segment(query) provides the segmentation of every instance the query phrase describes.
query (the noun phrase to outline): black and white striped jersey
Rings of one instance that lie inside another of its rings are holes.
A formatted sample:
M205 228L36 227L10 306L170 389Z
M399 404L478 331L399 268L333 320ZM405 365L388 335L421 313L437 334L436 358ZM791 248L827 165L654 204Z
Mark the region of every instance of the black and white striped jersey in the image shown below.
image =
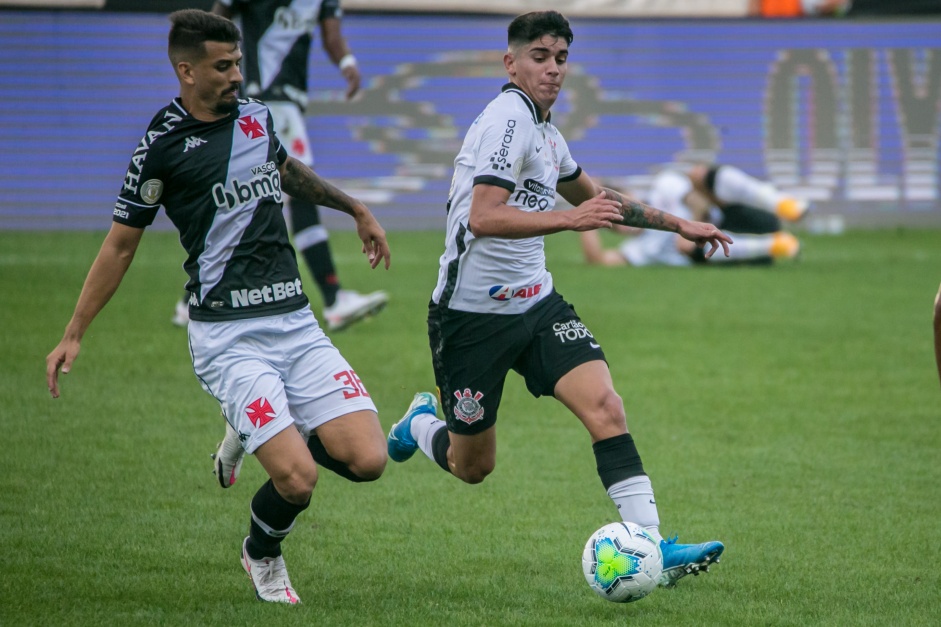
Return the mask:
M179 232L181 242L188 255L184 267L189 277L186 288L189 293L190 318L202 321L231 320L277 314L296 310L309 303L302 289L297 262L282 212L281 178L277 167L287 159L287 153L276 136L267 106L253 99L241 99L237 110L221 120L205 123L189 115L178 98L157 113L133 155L113 213L113 221L141 229L152 223L161 205Z
M267 101L292 101L304 110L308 101L308 59L315 30L320 22L329 18L342 18L340 0L221 0L240 20L243 39L243 59L242 66L244 77L243 94Z

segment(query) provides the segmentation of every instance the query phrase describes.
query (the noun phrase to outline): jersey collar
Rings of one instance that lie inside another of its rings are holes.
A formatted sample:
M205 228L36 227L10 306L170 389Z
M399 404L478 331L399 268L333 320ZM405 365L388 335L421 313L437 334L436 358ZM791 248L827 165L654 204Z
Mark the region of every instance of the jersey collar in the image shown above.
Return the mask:
M535 123L538 124L551 121L551 112L548 112L545 119L543 119L540 110L533 102L530 97L515 84L511 82L509 82L502 87L501 92L511 92L518 95L528 107Z

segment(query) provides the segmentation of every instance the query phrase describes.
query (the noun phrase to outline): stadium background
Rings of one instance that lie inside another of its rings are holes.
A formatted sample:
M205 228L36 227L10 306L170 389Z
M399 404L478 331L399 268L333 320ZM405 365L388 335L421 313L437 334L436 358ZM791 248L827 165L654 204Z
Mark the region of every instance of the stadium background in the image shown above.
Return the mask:
M941 105L941 21L933 18L894 20L810 19L770 21L748 19L573 19L576 36L569 78L554 115L581 166L643 195L658 169L705 160L731 163L817 202L811 227L941 225L941 183L939 179L939 112ZM105 229L132 150L153 113L178 92L165 55L166 13L121 11L0 10L0 229ZM316 44L312 53L310 128L319 172L367 201L388 229L441 229L452 161L467 126L504 82L500 50L504 44L505 15L356 12L348 13L343 28L365 76L364 93L353 103L342 102L342 80ZM332 229L351 226L343 216L328 216ZM149 4L115 2L113 8L147 8ZM148 3L170 10L180 2ZM162 215L157 227L170 226Z

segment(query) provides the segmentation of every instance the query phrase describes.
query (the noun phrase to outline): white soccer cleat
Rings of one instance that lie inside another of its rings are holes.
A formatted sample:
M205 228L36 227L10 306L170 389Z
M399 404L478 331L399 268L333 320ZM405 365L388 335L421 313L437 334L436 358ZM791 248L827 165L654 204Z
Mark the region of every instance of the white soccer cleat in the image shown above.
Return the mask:
M226 421L226 431L224 439L219 443L216 453L210 455L214 461L214 472L222 488L229 488L236 482L244 459L245 451L241 443L238 432Z
M269 602L296 604L301 603L290 581L286 568L283 556L254 560L248 555L246 547L249 538L247 536L243 542L241 563L244 569L248 574L259 600Z
M173 317L171 319L172 324L179 327L187 327L189 320L189 313L187 301L181 300L176 303Z
M383 291L378 291L367 294L361 294L357 292L348 290L340 290L333 306L324 308L323 312L327 325L327 331L339 331L368 316L378 313L388 303L388 295Z

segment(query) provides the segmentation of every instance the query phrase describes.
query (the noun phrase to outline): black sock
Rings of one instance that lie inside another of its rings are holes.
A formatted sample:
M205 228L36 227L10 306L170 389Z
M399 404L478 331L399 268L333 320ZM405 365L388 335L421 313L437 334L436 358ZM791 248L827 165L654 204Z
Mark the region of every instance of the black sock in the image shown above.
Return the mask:
M302 505L296 505L285 500L274 487L273 483L270 479L256 492L251 504L251 521L249 538L246 547L249 557L256 560L268 557L277 557L281 555L280 544L290 531L297 516L309 506L310 501Z
M451 473L447 458L447 452L450 446L449 433L447 427L441 427L432 437L432 448L435 462L443 469L448 472Z
M595 442L593 446L599 476L606 490L612 485L619 482L632 477L645 474L641 459L633 439L630 433L620 435Z
M334 304L340 287L325 230L320 223L318 206L303 200L292 198L290 203L291 221L296 241L308 241L303 231L311 229L320 236L311 238L314 242L300 250L322 295L324 305L328 307ZM321 232L315 230L319 228Z
M335 304L340 287L328 242L324 241L304 249L301 251L308 265L322 295L324 306L329 307Z
M354 482L362 482L367 480L353 473L346 464L335 459L330 456L319 437L315 435L311 435L308 440L307 445L315 462L322 467L332 471L342 477Z

